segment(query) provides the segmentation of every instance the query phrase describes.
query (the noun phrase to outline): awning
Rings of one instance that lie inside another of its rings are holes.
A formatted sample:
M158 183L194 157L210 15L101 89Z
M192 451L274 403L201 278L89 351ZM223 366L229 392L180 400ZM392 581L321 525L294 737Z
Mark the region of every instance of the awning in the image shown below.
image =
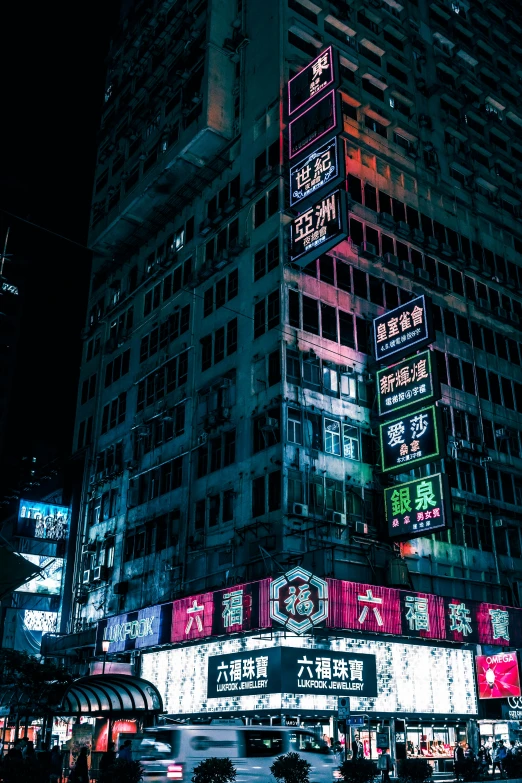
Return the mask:
M0 546L0 599L19 587L42 570L37 566L27 560L18 554L10 551L5 546Z
M55 709L57 715L70 715L109 716L134 715L148 713L161 713L163 709L162 699L156 687L148 681L137 677L113 674L88 676L77 680L68 687L59 706Z

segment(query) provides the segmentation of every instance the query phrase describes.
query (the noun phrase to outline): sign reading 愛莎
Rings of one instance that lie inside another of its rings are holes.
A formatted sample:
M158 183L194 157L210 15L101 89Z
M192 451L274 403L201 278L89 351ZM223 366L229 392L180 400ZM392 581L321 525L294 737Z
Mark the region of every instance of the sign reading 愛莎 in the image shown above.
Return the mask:
M336 245L348 236L344 192L339 189L325 196L291 222L290 227L290 260L304 266Z
M377 399L379 416L396 412L413 404L432 402L440 398L440 387L438 383L430 351L424 351L393 366L382 369L377 372Z
M382 468L383 472L396 471L403 469L409 470L413 464L421 464L438 459L441 455L437 409L433 405L426 408L407 414L400 418L387 421L379 426L380 433L381 455Z
M413 299L409 302L398 307L373 320L375 357L379 362L409 351L413 348L421 348L433 341L429 308L425 296L423 295Z
M378 695L377 684L376 657L372 654L343 652L302 648L292 648L286 646L218 656L210 656L208 660L208 674L207 697L213 698L229 695L243 695L265 693L319 694L326 695L356 695L360 697L374 697Z
M288 130L289 138L289 159L294 157L305 150L309 145L323 137L327 133L332 133L338 131L341 114L338 104L338 97L335 90L331 90L319 100L290 121Z
M450 497L446 476L440 474L436 474L404 483L398 484L384 490L385 512L388 523L388 532L391 537L406 536L410 538L428 534L436 530L450 526L449 511L451 504L447 504L447 515L444 500Z
M322 92L336 81L336 55L331 45L293 77L288 81L288 114L290 115L297 111L306 104L319 96Z
M336 186L343 176L343 159L339 157L337 137L335 137L315 148L302 160L290 168L290 205L293 206L307 198L326 185Z

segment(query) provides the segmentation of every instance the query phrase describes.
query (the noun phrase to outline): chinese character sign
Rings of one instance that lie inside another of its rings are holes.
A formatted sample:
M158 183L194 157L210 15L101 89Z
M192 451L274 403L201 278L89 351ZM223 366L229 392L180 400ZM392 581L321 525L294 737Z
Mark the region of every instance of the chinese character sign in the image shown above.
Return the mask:
M207 696L211 698L229 695L245 695L280 692L280 650L276 648L267 648L244 653L238 653L215 656L208 656L208 673Z
M367 654L356 654L304 648L298 649L281 647L281 691L287 693L301 693L331 695L356 695L360 697L374 697L378 695L377 686L376 656Z
M290 169L290 206L294 205L309 197L325 185L336 185L342 176L341 159L339 158L337 138L333 138L314 149L309 155Z
M383 472L394 471L402 469L410 470L414 464L422 464L439 458L441 453L440 449L439 428L437 409L431 406L380 425L380 436L382 468ZM420 511L431 510L427 507L417 509Z
M330 46L304 68L288 82L288 115L292 114L317 97L327 88L334 84L336 77L335 53Z
M431 351L424 351L393 366L382 369L377 372L377 399L379 416L394 412L416 403L426 403L440 398L440 388L433 373Z
M332 90L289 122L289 158L292 158L304 151L307 147L327 134L338 132L341 115L338 105L338 99L336 92Z
M427 302L424 296L420 296L373 320L375 357L379 362L406 352L413 347L419 348L432 342L433 336L431 326L431 320Z
M482 655L476 657L478 688L480 699L487 699L517 697L521 695L518 659L516 652L502 652L497 654L486 656Z
M326 581L315 576L301 567L296 567L271 583L270 594L270 608L271 618L295 633L300 634L304 633L328 617L328 587Z
M290 260L305 265L337 244L347 236L346 224L347 220L345 208L344 192L336 190L320 200L292 221L290 225Z
M403 536L411 538L429 534L434 531L448 526L449 518L446 513L445 498L450 498L450 494L446 479L441 473L397 485L384 489L385 512L388 523L388 530L391 537Z

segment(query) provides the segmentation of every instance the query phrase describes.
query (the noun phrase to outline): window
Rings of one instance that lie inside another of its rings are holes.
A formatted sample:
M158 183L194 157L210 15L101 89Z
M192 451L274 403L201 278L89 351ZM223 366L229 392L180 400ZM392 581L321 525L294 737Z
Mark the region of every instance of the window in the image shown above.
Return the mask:
M277 406L269 409L265 412L253 418L252 427L253 425L253 454L257 453L267 448L280 442L280 410Z
M303 444L302 435L302 430L301 413L298 409L288 408L287 420L288 424L287 429L287 437L289 442L301 445Z
M346 424L343 424L343 455L346 459L350 459L359 462L360 458L359 432L358 427Z
M131 479L129 493L129 505L139 505L147 502L155 498L181 487L183 476L183 457L178 457L143 473L136 477Z
M260 279L266 274L279 266L279 239L275 238L254 254L254 282Z
M80 422L78 433L78 439L77 448L79 449L83 448L88 445L92 442L93 420L93 416L89 416L88 418Z
M102 416L102 424L101 431L103 435L106 432L124 421L126 413L126 393L124 392L109 403L104 406Z
M254 228L257 228L273 215L279 211L279 186L275 185L256 202L254 206Z
M386 126L376 120L376 119L365 114L364 116L365 126L368 129L374 132L384 138L387 138L387 131Z
M257 302L254 307L254 339L262 335L267 331L278 326L280 317L279 296L279 291L275 290L264 299Z
M226 304L226 302L236 297L238 293L238 271L236 268L228 275L222 278L204 292L204 300L203 304L204 310L203 316L206 317Z
M215 332L200 339L202 348L201 359L201 367L202 371L209 369L212 365L222 361L225 357L234 353L237 349L237 318L234 318L224 326L219 328Z
M325 418L324 421L324 449L326 453L332 454L337 456L341 456L341 446L340 423L336 420Z
M81 404L85 404L89 400L93 398L95 394L96 384L96 373L87 378L82 382L81 397Z
M282 476L280 470L275 470L264 476L258 477L252 481L252 517L259 516L278 510L281 508L281 486Z
M163 398L172 391L177 388L186 383L188 375L188 351L185 351L167 362L155 372L149 374L138 383L137 408L137 412L152 404L156 401Z
M130 364L130 349L128 349L106 365L104 387L106 388L128 372Z

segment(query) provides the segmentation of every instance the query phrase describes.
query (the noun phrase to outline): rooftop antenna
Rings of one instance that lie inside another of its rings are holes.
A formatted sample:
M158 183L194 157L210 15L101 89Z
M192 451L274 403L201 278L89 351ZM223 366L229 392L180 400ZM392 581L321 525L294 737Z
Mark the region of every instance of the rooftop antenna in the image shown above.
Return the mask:
M10 257L10 253L8 256L6 253L8 240L10 229L10 227L8 227L6 233L6 234L3 251L2 254L0 261L0 278L3 274L3 271L5 260Z

